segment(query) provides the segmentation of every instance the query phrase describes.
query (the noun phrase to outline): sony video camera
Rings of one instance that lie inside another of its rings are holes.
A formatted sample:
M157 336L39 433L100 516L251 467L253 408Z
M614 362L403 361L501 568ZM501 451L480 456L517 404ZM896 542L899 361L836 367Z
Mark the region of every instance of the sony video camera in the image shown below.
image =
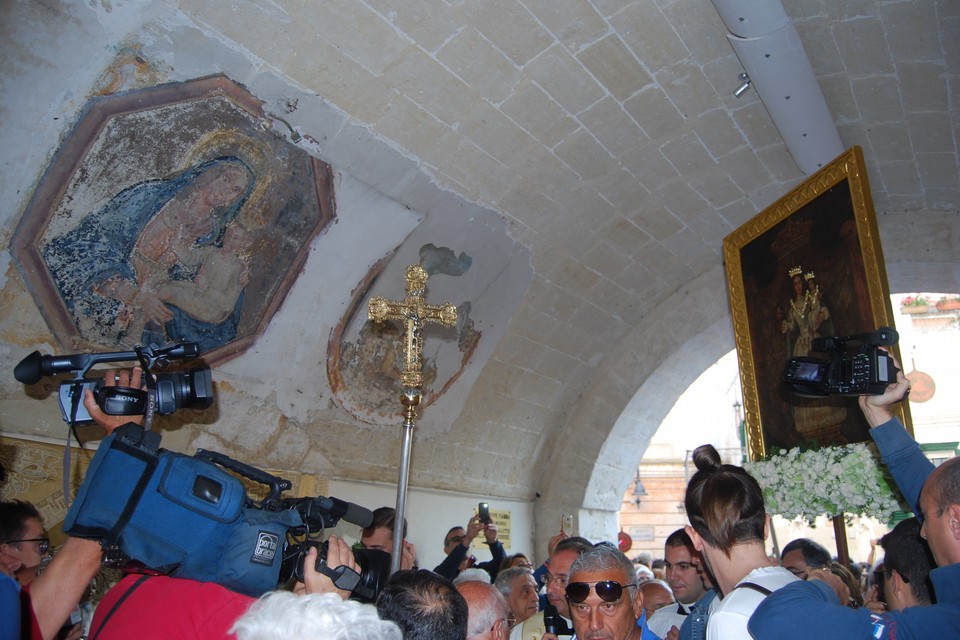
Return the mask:
M141 389L104 385L104 379L85 378L90 368L99 363L137 361L143 368L148 391L153 387L155 391L155 414L167 415L181 408L208 408L213 403L213 387L210 369L205 365L180 372L166 372L153 375L149 371L155 366L166 367L172 360L196 358L199 354L199 345L193 341L162 346L137 347L134 351L60 356L41 355L39 351L35 351L23 359L15 368L14 374L19 383L35 384L44 376L70 372L74 374L74 379L61 383L59 394L60 405L64 421L77 424L93 422L82 403L83 394L86 389L92 390L99 406L108 415L144 415L148 408L148 392Z
M832 395L881 395L888 385L896 381L898 369L890 355L878 347L896 345L899 338L897 331L888 327L880 327L877 331L848 336L819 337L812 340L811 351L830 353L829 358L800 357L789 359L784 374L784 383L787 388L800 396L821 397Z

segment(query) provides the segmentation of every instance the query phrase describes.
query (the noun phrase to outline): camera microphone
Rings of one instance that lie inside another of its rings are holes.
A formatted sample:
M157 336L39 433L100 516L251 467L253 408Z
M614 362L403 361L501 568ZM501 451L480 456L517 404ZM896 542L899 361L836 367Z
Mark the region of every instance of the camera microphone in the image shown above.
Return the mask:
M370 526L373 520L373 514L371 510L349 502L344 501L334 497L319 497L317 500L321 509L333 516L364 528Z
M849 343L860 343L875 346L892 346L898 344L899 336L897 331L889 327L879 327L877 330L860 334L845 336L821 337L814 338L811 343L811 351L830 351L843 349Z
M155 355L170 359L191 359L200 355L199 343L195 342L183 342L174 344L164 348L154 349Z
M321 531L328 527L335 527L341 519L364 528L368 527L373 522L373 514L370 510L355 504L332 497L318 496L314 497L284 498L275 501L268 507L272 510L287 509L296 510L300 515L306 531L311 532Z

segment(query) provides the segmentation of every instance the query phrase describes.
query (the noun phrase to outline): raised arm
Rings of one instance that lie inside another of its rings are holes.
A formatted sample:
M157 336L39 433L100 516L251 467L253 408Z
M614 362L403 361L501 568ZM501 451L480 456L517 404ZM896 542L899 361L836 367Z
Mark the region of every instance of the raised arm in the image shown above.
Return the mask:
M909 434L894 413L894 408L908 396L911 385L901 370L898 370L896 381L888 386L884 393L880 395L860 396L859 404L870 427L870 435L876 443L882 459L905 498L917 514L920 514L918 503L922 487L927 478L933 470L933 465L924 455L918 444ZM895 366L900 367L900 363L894 358Z

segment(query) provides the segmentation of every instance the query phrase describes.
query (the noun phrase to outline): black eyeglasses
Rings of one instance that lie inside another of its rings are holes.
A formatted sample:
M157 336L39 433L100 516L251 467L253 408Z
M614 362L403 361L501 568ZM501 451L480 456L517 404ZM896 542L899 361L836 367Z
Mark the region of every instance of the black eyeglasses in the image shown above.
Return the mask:
M32 539L26 539L10 540L6 541L6 544L12 544L26 542L39 542L39 553L42 555L46 554L49 549L50 542L49 538L34 538Z
M622 596L624 588L638 586L634 583L623 585L614 581L600 581L595 583L583 582L572 582L567 585L565 591L567 598L574 603L583 603L589 595L592 586L598 596L603 602L610 603L618 601Z

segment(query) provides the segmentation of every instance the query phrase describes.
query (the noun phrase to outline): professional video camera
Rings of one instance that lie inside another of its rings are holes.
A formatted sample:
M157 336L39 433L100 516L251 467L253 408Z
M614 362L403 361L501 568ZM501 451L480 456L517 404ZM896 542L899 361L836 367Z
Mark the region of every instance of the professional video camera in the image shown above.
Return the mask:
M800 396L821 397L832 395L881 395L886 389L887 385L896 382L898 369L892 357L878 346L891 346L897 344L899 336L893 328L881 327L876 331L848 336L819 337L812 340L811 351L828 352L832 355L827 359L808 357L797 357L788 361L784 374L784 383L787 388Z
M302 578L304 557L327 528L336 526L341 518L365 528L372 522L372 511L332 497L282 498L280 493L291 488L291 482L216 452L199 449L194 457L159 449L159 435L132 423L119 427L101 443L76 498L65 519L63 529L69 535L99 540L114 566L217 584L256 597L296 576ZM389 575L389 553L369 551L354 551L361 573L342 567L335 570L326 566L326 554L321 551L316 568L330 577L339 588L351 590L355 599L372 603ZM250 498L238 475L268 486L268 495L260 501Z
M133 351L59 356L45 356L36 351L25 357L15 368L14 374L19 383L34 384L44 376L73 372L74 379L61 383L59 394L60 406L64 421L74 424L93 422L82 403L84 391L91 388L101 409L108 415L143 415L149 412L165 415L181 408L208 408L213 402L212 378L209 367L205 365L181 372L167 372L154 375L150 372L154 366L167 367L173 359L193 359L199 355L198 343L184 342L161 347L156 345L137 347ZM89 379L85 376L95 364L136 360L143 369L147 390L116 386L104 386L104 379ZM151 410L150 393L154 396Z
M290 482L233 461L225 456L201 450L202 455L225 466L232 463L241 465L236 470L271 487L270 492L259 504L255 503L258 508L271 512L287 510L296 512L302 520L303 525L289 528L287 532L287 543L279 573L279 583L286 583L292 578L302 582L304 578L304 561L310 548L318 547L318 554L315 568L331 579L338 588L352 592L351 598L362 602L373 603L390 574L391 557L389 553L375 549L352 549L353 557L360 569L359 573L342 566L334 570L327 565L328 542L319 540L325 529L335 527L341 519L364 528L372 524L373 514L369 509L333 497L279 498L280 491L290 487ZM263 475L258 477L250 471Z

